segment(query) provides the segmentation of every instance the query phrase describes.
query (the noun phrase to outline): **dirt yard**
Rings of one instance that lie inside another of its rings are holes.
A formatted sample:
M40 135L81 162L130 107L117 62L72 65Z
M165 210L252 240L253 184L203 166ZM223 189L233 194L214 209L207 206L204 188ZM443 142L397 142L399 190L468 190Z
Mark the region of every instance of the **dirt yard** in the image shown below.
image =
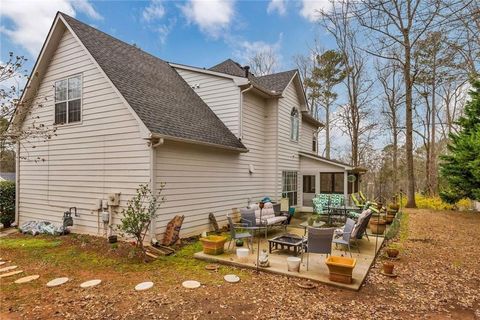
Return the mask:
M401 249L400 260L394 262L398 277L394 279L380 275L382 259L378 259L361 290L357 292L346 291L323 285L311 290L297 287L298 279L223 267L217 272L204 270L206 264L190 257L201 248L198 243L188 244L174 256L163 258L147 264L131 262L127 257L131 249L129 244L109 245L103 239L77 235L54 238L15 235L0 239L0 257L17 265L27 274L40 274L40 279L27 284L15 285L12 278L0 279L0 319L249 319L480 319L480 242L477 237L480 226L480 214L411 210L404 216L402 230L395 241ZM71 281L60 287L48 288L44 285L53 277L70 276ZM153 281L156 285L148 291L136 292L132 288L141 281ZM201 288L193 290L183 289L181 282L193 278L203 284ZM78 284L89 279L103 279L102 284L95 288L81 289ZM235 273L241 277L241 283L229 284L223 281L223 274Z

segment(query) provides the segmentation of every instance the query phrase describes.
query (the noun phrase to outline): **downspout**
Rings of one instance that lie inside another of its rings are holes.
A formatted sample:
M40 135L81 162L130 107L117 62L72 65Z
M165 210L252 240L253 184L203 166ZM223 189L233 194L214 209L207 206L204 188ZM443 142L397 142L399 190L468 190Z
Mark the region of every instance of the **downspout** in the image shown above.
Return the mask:
M19 223L19 206L20 186L20 143L19 140L16 144L16 161L15 168L16 166L15 172L16 170L15 177L15 188L16 186L15 193L15 223L18 227Z
M243 94L253 88L253 84L249 84L249 87L245 89L240 91L240 95L239 112L239 136L238 134L239 139L243 139Z
M156 180L157 174L156 170L157 166L157 155L156 148L164 144L164 139L160 138L155 144L153 139L151 140L150 151L150 187L152 194L157 195L157 184L156 186L157 178ZM150 242L153 244L157 243L155 232L156 226L156 218L151 221L149 233L150 235Z

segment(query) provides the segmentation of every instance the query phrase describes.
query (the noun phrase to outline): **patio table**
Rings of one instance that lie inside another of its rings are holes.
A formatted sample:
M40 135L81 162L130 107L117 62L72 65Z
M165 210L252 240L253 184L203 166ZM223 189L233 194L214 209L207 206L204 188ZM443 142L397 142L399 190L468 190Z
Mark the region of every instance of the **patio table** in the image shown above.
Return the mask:
M325 209L326 207L328 218L328 223L331 224L331 217L335 215L334 211L340 212L340 215L344 217L346 222L347 213L350 211L361 211L361 208L350 206L344 206L338 207L326 206Z

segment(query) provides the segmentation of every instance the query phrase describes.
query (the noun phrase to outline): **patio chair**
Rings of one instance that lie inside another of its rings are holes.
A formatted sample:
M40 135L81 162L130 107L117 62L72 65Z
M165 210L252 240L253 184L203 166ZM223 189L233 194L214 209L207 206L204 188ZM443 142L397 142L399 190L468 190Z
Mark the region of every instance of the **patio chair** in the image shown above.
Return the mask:
M339 244L347 246L351 257L352 256L351 251L351 246L350 242L352 238L352 234L354 230L355 225L355 221L349 218L347 218L347 220L343 230L342 237L337 239L333 239L333 244L334 242L336 246Z
M243 231L245 232L238 232L243 228L248 227L248 223L233 223L232 218L228 215L227 214L227 218L230 229L230 234L231 236L229 244L227 248L227 252L228 250L229 252L232 241L241 240L247 239L247 246L253 253L253 235L249 232Z
M351 198L353 202L358 208L362 208L364 205L365 204L360 201L359 200L355 195L355 194L352 193L351 196Z
M334 232L334 228L318 228L308 227L308 232L306 248L307 254L307 272L309 268L309 259L310 253L326 254L327 256L331 253L333 237Z

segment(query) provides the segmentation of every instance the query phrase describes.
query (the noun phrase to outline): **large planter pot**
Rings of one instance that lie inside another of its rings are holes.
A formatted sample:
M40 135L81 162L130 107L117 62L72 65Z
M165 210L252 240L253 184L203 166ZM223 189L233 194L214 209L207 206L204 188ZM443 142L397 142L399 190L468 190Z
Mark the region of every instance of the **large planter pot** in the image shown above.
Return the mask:
M388 214L385 216L385 220L387 224L391 224L394 220L395 218L395 214L391 215L393 214Z
M223 236L219 236L211 235L203 238L199 238L203 246L203 251L205 254L214 255L218 255L223 253L224 251L224 245L227 239L227 238Z
M370 227L371 233L376 234L382 234L385 232L386 228L386 221L382 219L378 220L374 219L371 219L370 222Z
M326 261L327 266L329 270L329 278L331 281L349 284L352 282L352 273L354 268L356 264L356 259L351 258L334 256L330 256Z

